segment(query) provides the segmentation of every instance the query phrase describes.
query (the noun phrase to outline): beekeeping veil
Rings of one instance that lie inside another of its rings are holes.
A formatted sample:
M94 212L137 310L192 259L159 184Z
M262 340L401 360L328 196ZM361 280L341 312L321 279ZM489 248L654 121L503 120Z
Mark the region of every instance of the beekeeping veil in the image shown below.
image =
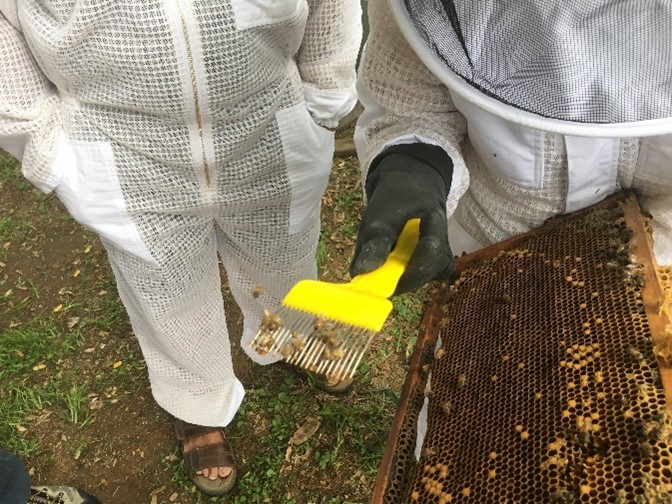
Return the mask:
M402 31L425 64L455 93L490 112L519 124L570 135L587 136L646 136L672 132L672 1L652 0L644 3L634 0L392 0L392 6Z

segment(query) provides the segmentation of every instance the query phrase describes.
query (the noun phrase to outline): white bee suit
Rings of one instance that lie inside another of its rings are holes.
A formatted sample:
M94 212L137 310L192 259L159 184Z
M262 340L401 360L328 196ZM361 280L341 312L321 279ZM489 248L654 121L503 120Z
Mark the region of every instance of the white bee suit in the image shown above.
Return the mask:
M315 250L319 232L319 205L329 176L333 152L333 134L329 129L355 105L354 66L361 42L360 0L278 0L270 3L239 0L0 0L0 90L0 146L21 160L24 175L45 193L54 190L76 220L98 233L107 250L123 301L147 362L153 394L160 405L178 418L198 425L227 425L245 394L233 371L217 259L219 253L233 294L244 315L243 348L247 348L265 306L273 307L298 279L316 276ZM264 290L258 299L251 294L256 285Z
M354 134L365 177L370 162L388 145L421 141L442 147L454 161L453 182L447 202L451 248L459 255L540 226L549 217L584 208L623 188L636 190L641 205L653 215L654 251L659 263L672 265L672 3L664 0L649 3L603 0L580 2L540 1L370 0L369 5L370 32L359 73L358 90L365 109Z

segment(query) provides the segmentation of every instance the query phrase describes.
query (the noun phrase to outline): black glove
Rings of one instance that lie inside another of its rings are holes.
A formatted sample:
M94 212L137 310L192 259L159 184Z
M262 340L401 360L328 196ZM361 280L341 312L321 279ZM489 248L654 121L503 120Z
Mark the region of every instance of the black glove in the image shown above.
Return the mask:
M419 241L406 269L398 284L395 295L414 290L434 279L445 279L454 271L454 259L448 242L447 221L445 205L452 178L453 162L443 149L430 145L417 143L390 147L378 156L371 165L365 186L368 202L358 232L355 254L350 267L351 276L367 273L381 266L387 258L406 222L413 218L421 218Z

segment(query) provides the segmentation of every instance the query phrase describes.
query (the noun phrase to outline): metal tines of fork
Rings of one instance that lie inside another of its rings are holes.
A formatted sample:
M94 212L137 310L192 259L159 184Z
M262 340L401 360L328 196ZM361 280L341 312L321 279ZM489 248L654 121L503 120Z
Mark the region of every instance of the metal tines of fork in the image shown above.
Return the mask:
M283 306L275 313L265 311L260 328L250 345L259 353L265 355L279 354L289 364L326 378L330 381L338 381L353 377L375 333L376 332L331 320L302 311Z

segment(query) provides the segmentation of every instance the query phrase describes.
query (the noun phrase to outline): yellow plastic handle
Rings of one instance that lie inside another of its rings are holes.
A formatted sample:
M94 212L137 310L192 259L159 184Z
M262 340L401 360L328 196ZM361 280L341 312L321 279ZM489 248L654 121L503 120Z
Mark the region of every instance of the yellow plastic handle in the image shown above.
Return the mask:
M352 279L348 286L353 289L386 298L391 297L395 290L399 280L404 271L417 244L419 239L419 235L420 219L416 218L408 221L405 225L397 240L396 244L383 265L371 272L359 275Z

